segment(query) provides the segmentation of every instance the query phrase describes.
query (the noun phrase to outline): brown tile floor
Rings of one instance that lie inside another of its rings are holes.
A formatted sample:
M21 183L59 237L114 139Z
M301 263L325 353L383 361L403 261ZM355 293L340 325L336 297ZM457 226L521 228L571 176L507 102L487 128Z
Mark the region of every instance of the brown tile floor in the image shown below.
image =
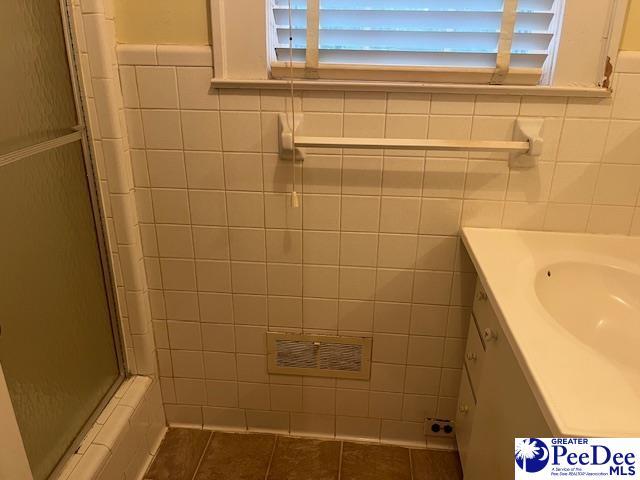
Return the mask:
M144 478L148 480L456 480L463 479L457 453L425 450L414 450L393 446L358 444L349 442L312 440L264 434L238 434L171 428L168 432L153 463Z

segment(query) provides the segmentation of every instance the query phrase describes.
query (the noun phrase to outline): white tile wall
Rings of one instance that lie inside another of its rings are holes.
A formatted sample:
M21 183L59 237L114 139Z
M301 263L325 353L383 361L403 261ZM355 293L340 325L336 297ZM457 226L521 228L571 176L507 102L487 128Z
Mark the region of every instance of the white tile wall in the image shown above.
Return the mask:
M153 197L152 211L146 216L143 240L150 278L160 264L154 315L166 411L170 422L200 424L208 427L370 439L424 446L422 421L426 415L453 418L475 275L457 234L463 225L630 234L639 232L640 150L640 72L617 75L613 101L538 97L318 92L299 93L309 131L319 135L402 136L461 139L510 139L517 115L544 117L546 146L542 162L531 171L510 170L501 156L410 152L310 150L304 164L295 168L297 190L302 193L300 209L291 208L288 197L294 173L293 165L277 160L274 113L284 111L286 95L265 91L216 91L209 88L207 66L164 65L142 70L146 57L129 47L120 54L123 90L139 100L147 145L136 151L138 199ZM266 374L264 333L268 330L373 336L374 341L372 375L368 382Z

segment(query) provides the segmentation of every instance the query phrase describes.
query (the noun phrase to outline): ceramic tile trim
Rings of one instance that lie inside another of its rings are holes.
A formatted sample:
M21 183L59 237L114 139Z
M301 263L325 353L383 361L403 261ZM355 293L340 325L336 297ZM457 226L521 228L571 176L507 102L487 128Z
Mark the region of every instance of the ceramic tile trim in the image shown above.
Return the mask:
M80 59L82 91L88 111L88 122L99 182L101 201L107 226L107 237L117 290L117 300L121 323L127 370L133 374L154 375L156 371L155 348L152 331L145 270L136 208L128 139L115 48L115 28L111 0L73 0L70 5L73 13L73 23Z
M55 480L123 479L134 480L141 478L154 457L165 433L166 428L158 383L149 377L135 376L125 381L105 408L74 454L69 459Z
M640 74L640 52L634 51L621 51L619 54L616 66L617 73L629 73Z
M212 50L210 46L181 45L158 45L136 44L118 44L116 48L117 56L119 65L138 65L181 66L212 66L213 62L212 57Z
M179 66L212 66L212 50L210 46L181 45L130 44L118 44L116 48L118 63L122 65L156 65ZM630 51L620 51L615 69L619 73L640 73L640 52Z

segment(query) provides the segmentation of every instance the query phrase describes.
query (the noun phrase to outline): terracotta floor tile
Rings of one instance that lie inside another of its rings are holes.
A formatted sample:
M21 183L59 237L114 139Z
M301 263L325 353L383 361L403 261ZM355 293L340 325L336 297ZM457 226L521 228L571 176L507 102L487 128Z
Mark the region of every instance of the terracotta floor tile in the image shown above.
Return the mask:
M413 470L413 476L414 480L462 480L462 471L459 459L458 453L454 452L427 450L411 450Z
M266 474L276 438L274 435L262 434L236 434L216 432L213 437L206 451L194 480L264 480Z
M411 480L411 473L408 449L392 446L356 444L345 442L343 448L341 480Z
M339 468L340 450L340 442L334 441L323 441L285 437L278 437L276 449L273 457L268 480L337 480Z
M194 474L211 434L211 431L206 431L194 429L180 429L170 428L167 433L163 441L155 459L144 478L150 480L192 480Z

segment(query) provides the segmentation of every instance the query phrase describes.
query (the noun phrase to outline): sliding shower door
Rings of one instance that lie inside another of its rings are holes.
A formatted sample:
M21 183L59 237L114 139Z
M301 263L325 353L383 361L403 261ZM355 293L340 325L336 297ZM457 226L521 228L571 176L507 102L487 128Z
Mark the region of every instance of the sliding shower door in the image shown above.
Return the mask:
M0 83L0 364L32 475L35 480L46 479L65 456L122 378L118 333L115 327L112 288L104 254L100 217L96 214L95 189L87 152L83 117L75 87L75 68L66 47L69 43L64 10L58 0L4 0L0 17Z

